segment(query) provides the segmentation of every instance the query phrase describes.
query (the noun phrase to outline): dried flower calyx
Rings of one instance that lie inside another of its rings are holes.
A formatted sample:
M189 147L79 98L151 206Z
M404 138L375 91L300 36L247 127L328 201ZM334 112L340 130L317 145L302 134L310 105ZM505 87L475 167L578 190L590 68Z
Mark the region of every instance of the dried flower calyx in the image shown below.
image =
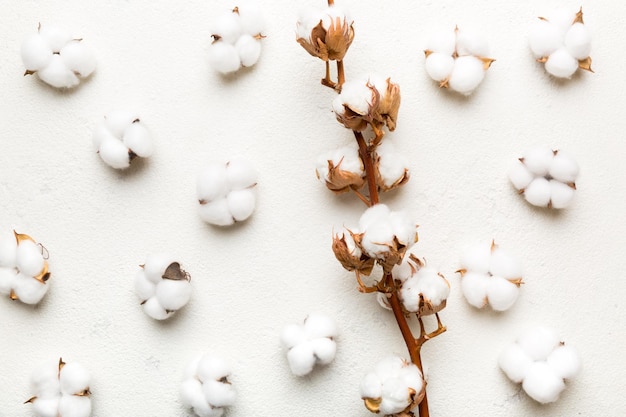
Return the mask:
M31 378L36 394L25 403L32 403L34 413L39 417L87 417L91 415L90 384L91 377L88 371L76 362L66 363L60 358L57 365L45 364L34 371Z
M88 77L95 69L96 63L94 55L81 39L76 39L68 32L54 25L40 24L37 33L27 38L21 46L21 54L26 70L25 76L36 73L41 80L50 85L57 88L69 88L77 86L82 78Z
M559 209L567 207L572 202L576 188L575 182L579 173L579 167L575 160L566 153L560 150L553 150L548 147L539 146L528 150L514 165L509 173L509 177L513 185L525 198L531 205Z
M407 413L422 401L425 393L425 382L422 374L416 365L396 356L392 356L383 360L377 364L374 371L366 375L360 386L361 395L366 407L369 411L387 416L401 416Z
M545 70L552 75L559 78L570 78L579 68L592 72L591 65L592 60L589 55L591 51L591 35L583 20L582 8L576 13L572 10L563 8L557 10L547 18L540 17L530 28L529 41L531 50L538 62L545 64Z
M336 344L335 339L338 333L337 328L333 320L326 316L318 313L312 313L307 316L302 325L293 324L286 326L283 330L281 337L282 342L287 350L287 357L290 368L293 374L299 376L303 376L308 374L313 370L316 365L328 365L334 360L336 351Z
M328 188L335 193L341 193L350 191L350 189L357 190L361 189L365 184L365 175L363 163L359 155L358 147L354 144L337 149L334 151L321 156L317 161L316 174L319 180L323 180Z
M553 330L545 327L536 327L527 331L514 343L508 346L499 356L498 363L503 372L515 383L521 383L525 392L536 401L544 404L557 401L560 394L566 387L564 381L572 379L580 372L581 362L577 352L573 347L562 342Z
M192 408L195 414L200 417L221 417L224 413L226 408L233 405L236 399L236 392L229 379L231 375L231 367L226 361L219 357L211 355L205 355L197 358L189 364L184 374L184 379L182 383L180 392L183 404L187 407Z
M104 117L104 121L95 128L93 135L93 142L98 154L105 163L115 169L125 169L129 167L131 162L137 158L146 158L152 155L153 151L153 141L150 132L141 121L137 113L123 110L110 112Z
M391 78L386 78L375 75L370 75L345 83L340 94L333 101L333 107L337 120L347 128L356 131L363 131L370 125L376 135L374 142L377 143L382 139L383 133L382 129L384 125L391 131L395 130L401 98L399 86L391 82Z
M476 33L465 30L461 30L457 27L452 31L445 31L434 34L429 41L425 53L426 57L425 66L426 71L432 79L439 82L439 86L467 95L471 94L483 81L485 73L490 67L495 59L489 58L489 47L485 39Z
M181 268L180 264L167 255L149 255L135 278L135 291L146 314L157 320L165 320L187 304L191 296L190 275Z
M27 304L38 304L49 289L49 279L51 275L48 269L48 253L42 245L35 242L30 236L18 233L14 232L0 237L0 294L8 294L12 300L18 300Z
M332 5L322 11L310 10L303 11L297 23L297 41L308 53L325 61L333 60L342 61L354 38L353 20L346 12L336 5Z

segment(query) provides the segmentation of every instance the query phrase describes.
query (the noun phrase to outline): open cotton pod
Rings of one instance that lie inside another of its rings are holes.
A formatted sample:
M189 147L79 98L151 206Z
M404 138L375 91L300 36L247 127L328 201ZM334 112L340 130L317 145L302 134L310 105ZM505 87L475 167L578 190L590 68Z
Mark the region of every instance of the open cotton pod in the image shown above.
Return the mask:
M35 395L25 402L32 404L33 411L37 417L87 417L91 416L90 384L91 376L85 368L76 362L65 363L61 358L57 364L43 364L34 371L31 379Z
M192 408L194 413L200 417L221 417L226 408L234 404L236 397L236 392L233 386L229 380L231 373L230 365L223 359L212 355L205 355L195 359L190 363L185 371L183 380L180 391L182 402L186 407Z
M135 278L135 291L146 314L157 320L165 320L187 304L191 296L190 275L169 255L149 255Z
M591 35L583 20L582 6L579 11L564 8L558 9L547 17L541 17L531 26L529 36L529 44L532 52L538 62L543 63L547 72L558 78L569 78L579 69L592 72L591 65L592 61L590 56L591 48Z
M124 169L129 167L132 161L139 157L146 158L152 155L153 149L153 142L152 137L149 131L141 121L137 113L129 111L114 111L109 113L104 117L104 121L97 126L93 134L93 142L98 154L105 163L115 169Z
M579 173L579 166L573 158L561 150L556 150L543 146L538 146L528 150L524 155L515 162L509 173L509 177L513 185L525 198L529 203L535 206L559 209L568 207L573 199L576 188L575 182Z
M291 371L294 375L301 376L307 375L313 370L316 365L326 365L330 363L334 360L336 351L336 344L335 339L338 333L337 328L333 320L326 316L318 313L314 313L308 315L303 324L294 324L286 326L283 330L281 337L282 342L287 350L287 357Z
M540 403L549 403L557 401L561 393L566 387L565 380L570 380L578 374L581 367L581 362L577 352L573 347L562 342L553 330L545 327L537 327L528 330L518 338L516 342L508 345L498 358L499 366L512 382L521 383L524 390L531 398Z
M90 48L80 39L75 37L69 32L62 28L47 24L39 24L37 33L27 37L21 46L21 56L26 69L25 75L36 74L44 82L56 88L69 88L77 86L81 80L87 77L95 70L96 60Z
M246 158L236 157L225 163L213 162L206 165L197 178L197 196L199 203L199 215L205 222L219 226L228 226L245 220L252 215L256 206L256 197L255 188L257 184L257 174L252 164Z
M240 1L234 9L218 15L212 23L210 28L213 41L209 48L209 61L212 68L223 74L234 72L243 67L253 66L259 59L261 52L261 40L265 37L262 33L265 27L265 20L258 2L250 0Z
M13 300L18 300L27 304L38 304L49 289L49 279L51 274L48 268L48 252L43 246L27 235L14 232L0 234L0 294L6 294Z
M470 95L482 82L486 73L495 59L489 58L489 49L488 44L482 36L474 32L457 28L453 30L435 33L429 40L425 51L425 68L428 75L434 80L438 82L440 88L448 88L464 95Z

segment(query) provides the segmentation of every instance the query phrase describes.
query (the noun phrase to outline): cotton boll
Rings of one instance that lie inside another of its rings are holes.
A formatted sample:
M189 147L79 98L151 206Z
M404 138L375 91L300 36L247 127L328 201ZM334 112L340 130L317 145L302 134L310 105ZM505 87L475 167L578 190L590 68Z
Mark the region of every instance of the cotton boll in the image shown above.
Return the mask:
M13 288L17 277L18 272L14 268L10 268L0 267L0 294L8 295Z
M54 52L59 52L62 48L62 47L73 39L71 33L62 28L55 25L41 24L39 30L39 35L44 39L45 39L50 49Z
M311 343L302 343L290 349L287 354L288 363L293 374L297 376L303 376L308 374L312 371L316 361Z
M383 258L385 254L389 252L391 243L394 237L392 226L389 221L381 221L381 222L370 225L365 232L360 243L362 248L368 256L381 259Z
M576 18L576 12L569 8L557 8L553 13L549 15L548 19L549 23L553 25L559 29L562 34L565 34L568 29L573 25Z
M398 280L403 283L412 276L414 267L413 264L408 257L405 257L402 263L393 267L392 271L392 275L394 280Z
M380 144L376 150L376 153L378 157L378 162L377 166L378 172L383 181L385 187L390 188L404 179L408 171L408 160L404 155L397 153L393 144L389 141L385 141Z
M15 266L17 246L17 241L15 236L13 232L9 233L5 233L3 232L0 236L0 267L13 267Z
M241 22L238 13L229 12L221 15L213 21L209 30L212 35L220 37L222 42L234 45L242 32Z
M229 363L218 357L210 355L204 355L200 360L198 364L197 373L198 377L203 383L212 380L219 380L231 374L231 369Z
M152 155L153 147L152 139L149 131L142 123L138 122L132 123L125 130L123 136L123 144L139 157L148 157Z
M85 396L63 395L59 402L59 416L66 417L89 417L91 414L91 401L89 397Z
M514 304L518 297L519 293L519 288L513 283L501 277L495 276L491 278L491 279L487 288L487 295L488 301L493 310L498 311L504 311L509 309Z
M35 279L31 276L28 276L20 272L13 283L13 291L20 301L27 304L35 304L39 303L48 290L49 286Z
M467 248L462 254L460 261L462 268L468 271L484 274L489 273L491 262L492 251L491 248L491 244L479 244Z
M232 191L227 195L228 208L231 216L237 221L242 221L247 219L254 211L256 203L254 192L250 189L246 189L242 190Z
M537 176L544 176L548 173L554 157L554 152L549 147L540 146L529 149L525 154L523 158L523 162L527 169L533 174Z
M337 347L336 343L332 340L327 338L319 338L311 341L311 345L315 356L319 364L326 365L330 363L334 360L336 352Z
M218 226L228 226L233 224L235 220L234 219L230 212L227 199L222 198L222 199L199 205L199 214L203 221Z
M519 338L517 342L527 355L533 360L538 361L545 361L549 355L560 343L558 336L553 330L545 327L537 327L528 330Z
M238 4L240 23L243 31L248 34L254 36L262 33L265 29L266 23L260 6L257 1L239 1Z
M95 150L98 151L101 145L104 141L111 140L118 140L104 124L100 124L95 128L93 133L92 140Z
M579 373L581 366L580 358L576 350L572 347L568 345L563 345L558 347L548 356L547 361L548 366L553 370L555 374L562 378L567 379L574 377Z
M293 324L285 326L281 334L281 340L284 345L288 348L290 348L306 341L307 339L306 335L302 326Z
M410 401L407 386L401 379L395 378L385 379L382 388L382 401L380 405L380 413L386 415L396 414L401 412L409 405Z
M257 184L257 172L251 163L246 159L242 157L236 157L229 161L226 168L226 175L227 181L232 190L237 190L251 187Z
M564 42L567 52L577 60L583 60L587 58L591 51L591 36L586 26L581 23L575 23L566 33Z
M115 139L110 139L101 143L99 150L99 155L106 164L116 169L124 169L130 167L130 161L129 150L119 141Z
M455 52L456 44L456 36L455 32L450 30L436 32L430 37L427 43L426 49L435 53L451 56Z
M67 68L76 73L82 77L87 77L96 69L96 60L94 55L89 47L85 45L82 41L75 40L66 44L60 51L60 55L63 62Z
M532 53L536 58L547 57L561 47L563 42L563 33L556 25L544 20L538 20L532 24L529 33L529 43Z
M448 84L451 89L465 95L471 94L484 78L485 72L483 68L483 62L479 59L473 56L463 56L456 59Z
M79 84L80 82L79 78L70 70L66 67L60 55L53 55L48 65L37 72L37 74L41 80L50 85L57 88L70 88Z
M452 72L454 65L455 60L451 55L435 52L427 57L425 61L425 68L427 73L433 80L438 81L442 81L448 79Z
M533 205L541 207L546 207L550 201L551 195L551 187L549 181L542 177L534 179L531 183L524 191L524 195L527 201Z
M36 416L41 417L59 417L59 409L60 395L55 395L50 397L38 397L33 403L33 411Z
M545 64L546 71L552 75L559 78L570 78L576 71L579 65L578 60L573 57L563 48L561 48L551 54Z
M388 207L384 204L377 204L365 210L359 220L359 227L361 230L365 230L373 224L383 221L388 218L391 212Z
M574 183L579 173L579 167L575 160L561 151L558 151L552 160L549 169L549 175L556 180L565 183Z
M21 46L21 56L25 67L31 71L37 71L46 67L50 62L54 53L50 48L48 43L40 34L33 34L24 41Z
M147 315L156 320L164 320L168 318L171 314L166 311L160 304L156 297L152 297L146 301L143 305L144 311Z
M382 397L382 385L380 379L377 374L373 373L368 373L362 381L360 385L360 394L362 398L367 398L376 399Z
M81 393L89 388L91 377L88 371L81 365L75 362L71 362L64 365L60 372L59 378L61 391L63 394L74 395Z
M461 278L461 289L464 296L469 304L477 308L483 308L487 302L487 290L489 286L489 282L490 278L486 275L472 272L468 272Z
M41 252L42 250L36 243L30 240L24 240L17 246L16 253L16 267L24 274L32 277L40 274L44 267L45 260L44 260Z
M156 294L156 285L146 277L145 271L141 270L136 274L134 283L135 287L135 292L140 300L144 301L152 297Z
M506 348L500 355L498 359L498 365L511 381L517 383L521 383L525 377L533 362L532 360L517 343L513 343Z
M244 34L236 41L235 48L238 54L242 66L247 67L253 66L258 60L260 56L261 52L261 45L260 41L256 39L252 36Z
M163 279L156 287L156 298L158 299L159 303L165 310L172 311L178 310L187 304L191 296L191 284L186 280L175 280Z
M199 200L203 200L209 202L226 196L229 190L228 185L228 179L227 168L222 164L214 163L207 166L199 175L197 179L197 196Z
M233 405L236 398L236 394L231 384L225 383L214 380L209 380L202 383L203 392L208 403L215 407L224 407Z
M305 336L310 339L333 337L337 335L337 328L335 322L327 316L316 313L309 314L304 323Z
M489 271L494 275L500 276L506 279L510 279L521 278L522 274L522 269L518 259L514 257L505 251L497 247L496 247L491 254Z
M489 47L486 39L476 33L463 29L458 31L456 38L456 50L459 56L472 55L476 57L487 57L489 54Z
M155 284L159 284L162 280L163 275L168 266L175 261L171 255L167 254L149 254L146 258L146 260L143 266L143 271L147 279L151 282Z
M554 402L558 399L559 394L564 390L565 385L562 379L555 374L546 362L540 361L532 364L522 384L523 389L530 397L539 402L544 404Z
M240 67L241 63L238 52L234 45L229 44L224 41L216 41L209 47L209 63L212 68L221 73L225 74L237 71Z
M38 366L33 372L31 376L31 382L38 395L42 397L52 397L60 395L60 385L58 377L58 365L52 366L48 363L46 363Z
M202 383L198 380L194 378L186 378L181 385L180 392L181 400L184 405L188 407L195 407L195 406L203 403L206 404L205 397L202 388Z
M333 110L338 114L343 114L345 110L344 105L349 107L353 111L361 115L366 115L369 111L372 98L372 90L367 85L367 83L360 81L349 81L344 84L341 92L333 101Z
M446 280L439 275L438 271L433 268L426 267L419 270L414 278L418 281L421 293L436 307L440 305L449 296L450 288Z
M532 173L528 169L525 164L518 160L515 163L509 172L509 178L514 187L518 190L524 189L530 184L534 177Z
M400 211L396 212L390 212L389 221L391 225L392 231L400 243L404 244L409 249L417 242L417 226L408 215L405 211Z
M115 138L122 139L127 128L136 121L139 120L139 115L134 112L126 110L116 110L108 113L105 117L105 125L108 129L113 135Z
M574 196L574 189L568 185L554 180L550 180L551 198L551 207L557 209L565 208L570 204Z

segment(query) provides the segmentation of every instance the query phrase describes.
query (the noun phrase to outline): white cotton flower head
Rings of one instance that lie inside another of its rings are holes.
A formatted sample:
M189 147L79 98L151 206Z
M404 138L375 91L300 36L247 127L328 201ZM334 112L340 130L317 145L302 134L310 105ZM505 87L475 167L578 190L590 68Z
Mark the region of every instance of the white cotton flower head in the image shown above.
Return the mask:
M545 207L559 209L569 206L573 199L576 188L575 182L579 173L579 166L573 158L561 150L553 150L547 147L539 146L528 150L523 157L516 161L509 172L509 177L512 184L525 198L530 204L540 207Z
M252 215L256 206L256 198L255 189L257 182L257 173L250 161L242 157L236 157L225 163L215 162L210 163L202 170L197 179L197 195L199 202L199 215L205 222L219 226L228 226L245 220Z
M103 121L94 129L93 136L93 144L98 154L105 163L115 169L127 169L135 158L146 158L152 155L153 151L153 140L150 132L141 121L137 113L131 111L121 110L109 112L105 117Z
M187 407L192 408L194 413L200 417L218 417L222 416L226 408L233 405L236 399L236 392L232 384L228 379L231 375L231 369L229 364L221 358L213 355L205 355L195 359L190 363L185 371L183 381L181 385L180 392L182 403Z
M87 77L95 70L96 60L91 50L82 40L74 37L62 28L52 25L40 24L37 33L26 38L21 47L21 56L26 69L26 75L35 74L44 82L56 88L71 88L77 86L83 78Z
M519 288L522 283L522 272L521 265L518 260L493 242L486 244L477 244L466 249L461 257L461 268L458 272L462 273L461 287L462 293L469 304L477 308L482 308L488 305L495 311L506 311L515 303L519 295Z
M374 371L366 375L361 383L360 392L366 407L369 411L383 415L394 415L410 410L421 401L424 395L425 385L423 376L415 364L409 363L405 359L395 356L384 359L377 364Z
M190 276L171 256L162 254L148 255L145 262L135 276L135 291L146 314L157 320L163 320L168 318L187 304L191 296Z
M7 295L13 300L18 300L26 304L36 304L40 302L49 289L49 281L50 275L48 261L48 254L44 247L36 242L30 236L14 232L0 234L0 294Z
M313 370L316 365L326 365L331 363L334 359L336 351L336 343L335 339L338 332L336 325L332 319L324 315L317 313L313 313L308 315L302 324L292 324L285 327L281 335L281 339L282 343L287 350L287 359L292 373L297 376L303 376L308 374Z
M400 287L399 296L405 311L423 316L433 314L438 312L444 308L450 291L450 285L443 275L433 268L425 266L424 262L413 255L404 258L403 262L393 268L392 273L394 280L400 283ZM379 297L379 303L384 306L386 299Z
M320 180L325 182L326 186L332 191L336 193L341 193L350 191L350 189L361 189L365 183L364 175L365 176L363 163L360 157L358 147L356 143L351 144L327 153L319 157L316 166L316 175Z
M397 151L391 141L387 140L381 143L377 146L374 154L376 182L381 191L388 191L396 188L404 184L408 181L410 176L408 166L408 159L401 153Z
M65 363L61 358L57 364L44 364L40 366L33 372L31 380L35 393L26 403L32 403L34 413L39 417L87 417L91 415L90 385L91 377L89 372L81 365L75 362Z
M265 27L265 21L258 2L247 0L241 2L233 9L217 16L210 28L213 41L209 48L209 62L212 68L223 74L233 73L242 67L251 67L257 62L261 54L261 40L265 37L262 33Z
M455 28L454 31L443 31L435 33L429 40L425 52L426 57L425 68L428 75L434 80L438 82L440 87L448 88L464 95L470 95L482 82L486 72L494 60L488 57L489 53L489 47L487 41L480 35L472 31Z
M513 382L522 384L523 389L531 398L541 403L549 403L557 401L561 392L566 388L564 380L572 379L579 373L581 366L579 355L574 348L560 341L557 334L551 329L544 327L537 327L527 331L514 343L506 347L499 357L498 362L501 369Z
M550 74L558 78L571 78L579 68L592 72L590 55L591 49L591 35L583 20L582 7L577 14L571 9L557 9L550 17L540 19L532 24L529 31L529 44L532 52L538 62L545 64L545 70Z

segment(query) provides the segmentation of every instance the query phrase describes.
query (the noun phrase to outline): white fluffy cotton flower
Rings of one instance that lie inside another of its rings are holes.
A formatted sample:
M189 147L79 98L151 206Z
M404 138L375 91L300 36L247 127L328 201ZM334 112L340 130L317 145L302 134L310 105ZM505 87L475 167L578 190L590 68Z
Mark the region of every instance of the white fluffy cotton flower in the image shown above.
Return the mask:
M340 193L349 191L353 189L357 190L363 187L365 180L364 166L359 154L358 146L354 143L327 153L319 157L316 166L316 175L320 180L325 182L326 186L332 191L336 193Z
M426 266L424 262L412 255L404 258L401 264L394 267L392 271L394 280L400 283L400 288L399 295L403 306L406 311L412 313L416 313L420 316L430 315L438 312L446 306L446 301L450 292L450 285L443 275L439 273L436 269ZM379 302L387 299L379 298Z
M221 73L225 74L234 72L243 67L253 66L259 59L261 52L261 40L265 37L262 33L266 24L261 10L257 1L246 0L240 2L234 9L217 16L210 27L213 42L209 48L209 61L212 68Z
M37 33L26 38L21 46L21 56L26 69L26 75L35 74L44 82L56 88L69 88L77 86L83 78L87 77L95 70L96 60L91 50L82 40L74 37L64 29L53 25L40 24Z
M551 329L544 327L536 327L528 330L514 343L506 347L499 357L498 362L501 369L513 382L522 384L524 391L532 398L541 403L549 403L557 401L561 392L565 389L565 380L571 379L579 373L581 366L581 362L577 352L574 348L560 341L557 334Z
M566 153L560 150L553 150L547 147L539 146L527 151L522 158L515 162L509 173L509 177L512 184L525 198L531 204L536 206L560 209L569 206L573 199L576 188L575 182L579 173L579 167L575 160Z
M518 298L520 286L522 282L522 272L521 265L517 259L493 243L487 244L481 244L470 247L463 253L460 263L462 268L458 271L462 274L461 289L463 294L468 303L477 308L482 308L489 304L494 311L504 311L510 308Z
M486 72L494 60L487 57L490 53L487 41L478 34L471 31L455 28L454 31L443 31L433 34L428 43L425 52L425 68L428 75L434 80L438 82L440 87L448 88L464 95L470 95L482 82Z
M213 355L204 355L197 358L190 363L184 373L184 379L181 385L180 392L182 401L185 406L193 409L193 412L200 417L218 417L222 416L226 408L234 404L236 397L236 392L232 384L228 379L231 374L231 366L223 359Z
M255 187L257 183L257 172L247 159L240 157L236 157L225 163L214 162L207 165L199 175L197 181L197 196L200 204L199 213L202 220L213 225L226 226L245 220L253 214L256 204Z
M27 402L33 404L33 412L39 417L87 417L91 416L90 383L91 377L89 373L83 366L75 362L65 363L61 358L57 364L45 364L37 368L33 373L31 379L35 394Z
M532 25L529 32L529 42L530 48L537 61L544 64L546 72L558 78L570 78L579 68L592 72L590 55L591 49L591 35L583 20L582 7L577 13L569 9L557 9L549 18L541 18Z
M121 110L108 113L104 118L103 122L96 127L93 133L93 142L95 149L105 163L115 169L124 169L129 167L131 162L137 157L146 158L152 155L153 151L153 141L150 132L141 121L137 114L130 111Z
M326 316L318 313L313 313L308 315L302 324L292 324L285 327L281 335L281 340L287 351L287 357L290 368L293 374L299 376L303 376L309 374L316 365L327 365L333 361L336 353L336 344L335 339L337 335L337 328L333 320Z
M51 275L47 259L49 255L42 245L35 242L30 236L14 232L0 234L0 294L6 294L13 300L18 300L27 304L38 304L49 289L49 279Z
M410 176L408 166L408 159L401 153L397 151L391 141L386 140L376 147L374 158L375 158L375 172L377 185L381 191L385 192L396 188L404 184L408 181Z
M422 374L416 365L408 362L404 359L396 356L391 356L378 363L374 371L366 375L361 383L360 392L366 407L369 411L383 415L394 415L411 409L420 402L424 395L425 383Z
M417 225L411 220L406 212L402 211L395 212L390 210L385 204L376 204L365 211L362 215L359 221L359 247L370 257L382 260L397 252L402 252L398 260L403 258L404 252L410 248L417 240Z
M180 264L168 255L159 254L148 256L140 271L135 275L135 291L146 314L157 320L165 320L187 304L191 296L190 275L181 268Z

